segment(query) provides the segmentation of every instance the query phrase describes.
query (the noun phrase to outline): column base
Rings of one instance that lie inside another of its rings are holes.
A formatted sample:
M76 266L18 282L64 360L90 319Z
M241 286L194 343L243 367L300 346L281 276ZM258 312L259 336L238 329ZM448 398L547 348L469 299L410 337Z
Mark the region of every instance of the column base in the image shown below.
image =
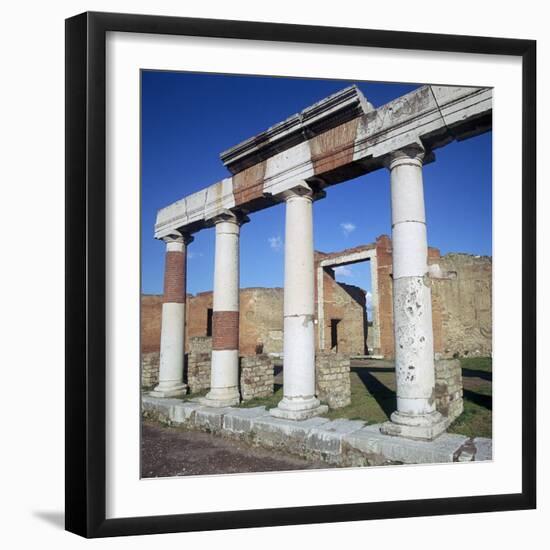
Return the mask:
M223 388L221 389L213 389L204 397L198 400L201 404L205 406L219 408L238 405L240 402L240 395L237 388Z
M269 410L270 414L275 417L293 420L303 420L324 414L328 412L328 405L321 405L319 400L315 397L309 398L295 398L293 399L285 397L279 402L277 407Z
M397 411L391 414L391 420L382 424L380 428L380 432L387 435L404 437L404 438L429 441L434 439L446 431L447 425L446 419L437 411L423 415L407 415Z
M149 395L153 397L168 398L177 398L185 396L187 392L187 384L179 384L172 386L161 387L160 384L155 387L155 389L149 392Z

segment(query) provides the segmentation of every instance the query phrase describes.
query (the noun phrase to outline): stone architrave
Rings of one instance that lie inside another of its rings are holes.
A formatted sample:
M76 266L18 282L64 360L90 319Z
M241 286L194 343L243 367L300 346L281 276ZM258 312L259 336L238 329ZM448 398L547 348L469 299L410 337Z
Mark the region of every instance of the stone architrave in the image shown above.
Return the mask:
M156 397L179 397L186 394L187 388L183 381L185 352L185 312L186 290L186 264L187 246L194 238L184 233L175 232L163 238L166 245L166 252L164 282L164 297L162 307L161 334L159 369L159 383L150 394Z
M281 195L286 204L285 243L284 308L284 357L283 398L276 408L270 410L271 415L282 418L301 420L325 413L329 408L325 405L321 405L315 394L315 345L314 322L315 313L314 292L313 218L312 213L313 192L307 184L303 183Z
M427 262L428 254L422 172L424 149L417 145L394 152L390 157L388 166L390 171L391 185L392 235L393 253L393 307L397 396L397 410L391 416L391 421L380 426L383 433L424 440L434 439L444 431L446 426L444 418L436 409L434 354L431 291Z
M240 226L249 219L230 211L225 211L214 218L216 234L215 251L214 283L212 329L212 348L211 381L210 390L202 402L206 405L213 407L224 407L238 404L240 400L239 387L239 246Z

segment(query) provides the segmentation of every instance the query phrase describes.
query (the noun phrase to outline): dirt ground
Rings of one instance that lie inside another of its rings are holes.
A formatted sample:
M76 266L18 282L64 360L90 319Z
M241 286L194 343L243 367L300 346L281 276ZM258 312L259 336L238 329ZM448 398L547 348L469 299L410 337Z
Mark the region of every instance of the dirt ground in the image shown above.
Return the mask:
M242 443L200 432L188 431L167 427L151 422L142 422L141 455L141 474L143 478L178 476L220 474L251 472L282 471L327 468L327 464L319 462L311 462L272 451L250 447Z

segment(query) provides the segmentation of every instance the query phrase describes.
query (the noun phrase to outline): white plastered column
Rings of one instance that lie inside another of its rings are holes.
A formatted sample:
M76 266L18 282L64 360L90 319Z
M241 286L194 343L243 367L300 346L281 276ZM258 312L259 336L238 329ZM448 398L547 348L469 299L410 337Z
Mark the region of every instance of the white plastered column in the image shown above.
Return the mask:
M209 393L201 400L206 406L221 407L236 405L240 402L239 383L239 250L240 226L249 219L226 210L214 219L216 233L213 302L213 321L211 375L211 385Z
M164 300L162 305L159 371L159 383L150 394L156 397L180 397L186 394L187 387L184 381L185 345L185 312L186 290L186 264L187 246L193 239L190 235L175 233L163 239L166 244L164 287Z
M283 398L276 408L269 410L273 416L297 420L301 420L324 413L329 409L326 405L321 405L315 394L315 347L314 318L315 314L314 293L313 219L312 212L313 195L309 186L304 183L283 194L286 205L285 238L284 314L284 333Z
M422 172L424 153L421 145L393 152L389 160L391 183L393 270L393 306L397 400L397 410L391 416L391 421L382 425L381 431L390 435L397 435L415 439L432 440L445 430L445 420L436 409L435 396L435 377L431 291L427 260L428 250Z

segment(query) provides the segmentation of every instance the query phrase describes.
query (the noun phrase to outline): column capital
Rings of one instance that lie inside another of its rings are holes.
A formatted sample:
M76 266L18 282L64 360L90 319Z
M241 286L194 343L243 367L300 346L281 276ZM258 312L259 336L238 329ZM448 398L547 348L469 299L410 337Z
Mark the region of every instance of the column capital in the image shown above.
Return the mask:
M326 196L326 192L322 190L313 189L307 182L301 181L294 186L281 192L277 196L277 198L284 201L295 198L305 198L314 201L318 200Z
M216 214L212 219L212 221L215 225L222 222L233 223L239 226L243 225L250 221L249 217L244 213L240 211L236 211L225 209Z
M191 234L181 231L175 230L168 235L161 237L161 240L165 242L167 245L171 243L176 243L184 245L187 245L193 242L194 238Z
M384 164L390 171L397 166L410 165L421 167L428 161L433 160L433 157L431 153L427 151L421 143L414 143L410 145L393 151L386 156L384 160Z

